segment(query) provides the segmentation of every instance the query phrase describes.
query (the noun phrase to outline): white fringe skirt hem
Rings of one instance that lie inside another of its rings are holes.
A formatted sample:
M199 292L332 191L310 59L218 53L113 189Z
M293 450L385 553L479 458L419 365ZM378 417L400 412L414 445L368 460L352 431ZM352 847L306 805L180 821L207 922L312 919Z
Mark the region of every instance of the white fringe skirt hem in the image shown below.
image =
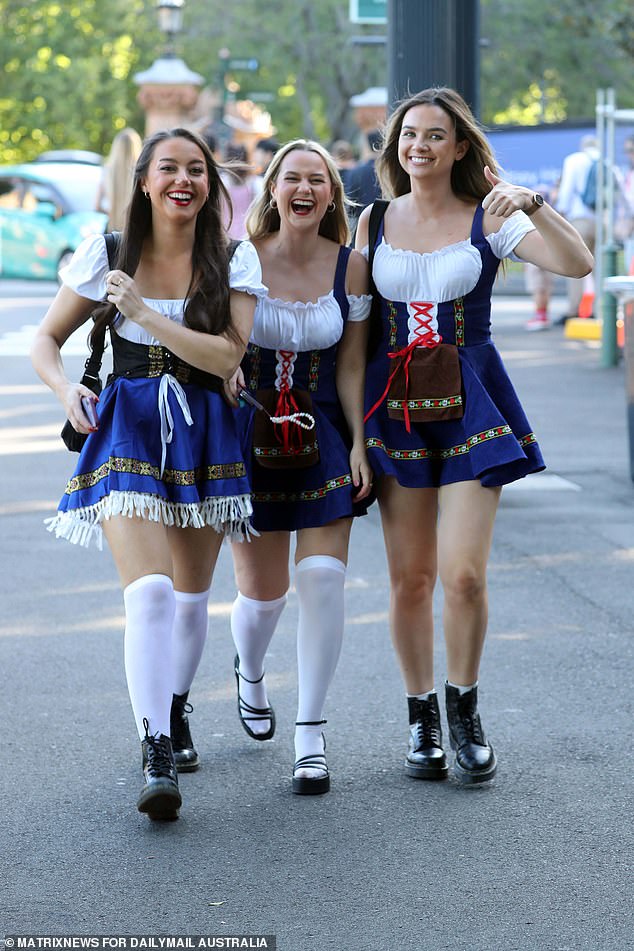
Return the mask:
M250 495L209 498L200 503L175 503L157 496L146 495L141 493L114 491L93 505L57 513L55 517L45 520L48 530L58 537L87 548L93 540L99 549L103 549L103 534L101 524L104 520L115 516L140 517L170 526L199 528L210 526L233 542L248 540L250 536L259 534L249 525L252 508Z

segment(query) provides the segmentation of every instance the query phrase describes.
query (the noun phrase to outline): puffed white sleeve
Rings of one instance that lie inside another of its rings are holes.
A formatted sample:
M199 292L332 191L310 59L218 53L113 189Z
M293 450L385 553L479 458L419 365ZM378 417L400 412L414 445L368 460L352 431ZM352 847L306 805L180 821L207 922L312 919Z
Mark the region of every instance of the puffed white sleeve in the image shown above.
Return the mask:
M489 234L486 238L493 252L498 258L502 259L507 257L517 261L522 260L513 253L515 248L525 235L536 229L528 216L521 211L517 211L505 220L498 232Z
M349 303L348 321L362 321L368 318L371 309L372 299L372 295L369 294L365 295L347 295L347 299Z
M110 270L104 234L93 234L84 239L77 248L69 264L60 269L60 278L64 284L81 296L96 301L100 301L106 299L106 275Z
M262 283L262 274L260 262L256 249L250 241L244 239L236 249L230 261L229 274L229 284L231 289L248 293L260 298L267 295L269 289Z

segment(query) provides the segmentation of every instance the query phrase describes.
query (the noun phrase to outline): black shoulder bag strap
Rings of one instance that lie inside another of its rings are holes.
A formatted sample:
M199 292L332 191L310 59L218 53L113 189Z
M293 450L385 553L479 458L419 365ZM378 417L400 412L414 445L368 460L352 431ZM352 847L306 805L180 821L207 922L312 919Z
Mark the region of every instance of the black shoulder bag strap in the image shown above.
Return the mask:
M368 342L368 356L372 356L378 345L381 334L381 299L374 282L372 273L376 245L380 226L390 202L378 198L373 204L369 217L368 240L369 290L372 296Z
M98 382L105 346L105 338L107 326L104 322L102 327L95 336L90 354L86 362L83 376ZM116 264L116 258L120 242L121 232L112 232L104 235L108 260L109 269L113 270Z

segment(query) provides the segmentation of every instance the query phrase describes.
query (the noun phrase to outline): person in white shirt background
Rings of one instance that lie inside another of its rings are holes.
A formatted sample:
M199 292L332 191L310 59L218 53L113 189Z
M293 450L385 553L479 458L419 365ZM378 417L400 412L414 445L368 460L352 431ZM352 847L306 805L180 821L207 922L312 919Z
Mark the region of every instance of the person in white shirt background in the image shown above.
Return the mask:
M585 204L582 198L592 164L599 156L598 143L594 136L588 135L581 139L579 150L567 156L563 163L557 201L557 211L566 218L579 234L593 255L595 245L595 210ZM584 278L567 278L567 290L568 300L566 317L576 317L579 313L579 307L584 293L594 293L593 275L589 274Z

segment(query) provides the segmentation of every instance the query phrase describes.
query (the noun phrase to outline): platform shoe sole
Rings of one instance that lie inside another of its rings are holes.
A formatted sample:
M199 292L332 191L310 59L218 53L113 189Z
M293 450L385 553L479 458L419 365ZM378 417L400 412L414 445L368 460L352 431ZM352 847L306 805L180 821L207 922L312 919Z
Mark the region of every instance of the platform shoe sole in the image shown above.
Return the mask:
M178 819L179 815L179 810L182 804L182 798L178 790L172 783L166 784L153 783L151 787L142 791L137 803L138 811L147 815L151 820L170 821Z
M422 766L410 763L406 758L405 765L405 774L416 779L431 781L441 781L447 778L450 769L447 765L441 767L435 766Z

